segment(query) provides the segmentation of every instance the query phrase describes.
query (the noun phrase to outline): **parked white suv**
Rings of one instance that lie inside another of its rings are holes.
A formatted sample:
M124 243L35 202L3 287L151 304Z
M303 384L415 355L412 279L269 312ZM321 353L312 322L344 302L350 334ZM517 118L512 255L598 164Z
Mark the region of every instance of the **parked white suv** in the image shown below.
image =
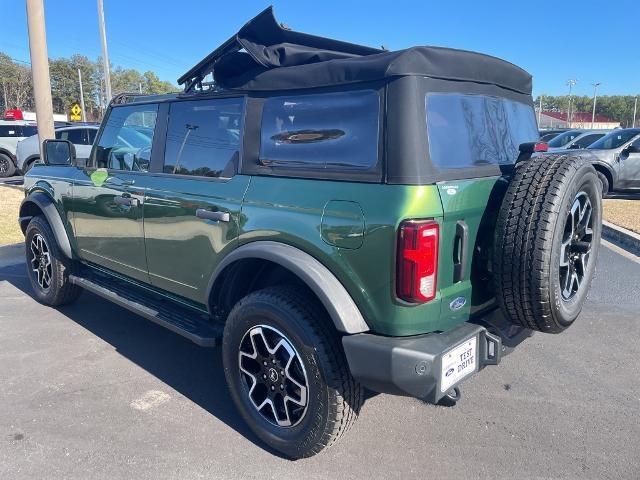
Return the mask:
M19 120L0 120L0 178L10 177L14 175L16 171L16 152L17 146L20 141L37 133L37 126L35 122Z
M76 158L83 159L87 159L91 151L92 145L99 127L96 125L84 125L55 128L55 138L61 140L66 140L74 144L76 151ZM16 157L16 166L22 173L26 173L40 158L39 141L39 136L36 134L18 143Z

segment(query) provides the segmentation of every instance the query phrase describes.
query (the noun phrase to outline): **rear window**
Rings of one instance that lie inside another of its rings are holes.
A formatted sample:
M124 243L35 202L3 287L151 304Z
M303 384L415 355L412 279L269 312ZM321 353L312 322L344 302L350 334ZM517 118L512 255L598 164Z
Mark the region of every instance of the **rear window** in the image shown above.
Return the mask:
M437 167L443 169L472 167L476 166L514 163L519 154L518 148L521 143L537 141L539 136L534 112L531 106L518 102L496 97L476 95L446 94L431 93L426 95L426 114L430 156L433 164Z
M621 147L635 136L640 134L640 129L628 129L624 130L619 130L611 132L589 146L588 149L615 149Z
M285 96L269 98L264 105L262 121L260 152L260 160L262 164L274 167L303 168L369 169L377 163L378 155L378 139L379 97L377 92L372 90Z

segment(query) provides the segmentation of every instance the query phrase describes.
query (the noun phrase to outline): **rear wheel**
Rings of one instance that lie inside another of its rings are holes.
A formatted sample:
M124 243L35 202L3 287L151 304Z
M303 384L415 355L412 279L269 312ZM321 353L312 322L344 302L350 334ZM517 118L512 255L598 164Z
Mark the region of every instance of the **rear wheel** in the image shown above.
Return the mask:
M559 333L572 324L579 314L586 300L594 274L601 236L602 196L601 183L593 166L577 157L558 155L545 155L518 165L504 198L498 218L494 242L493 269L497 299L505 315L514 323L542 332Z
M78 286L71 284L68 278L74 267L73 261L65 257L59 249L54 235L45 218L41 216L36 216L31 219L26 231L26 250L27 272L37 300L45 305L58 306L70 303L76 300L82 291Z
M0 153L0 178L5 178L13 176L15 174L16 168L11 158L7 154Z
M250 294L241 300L230 313L225 328L223 342L223 358L225 373L232 397L242 417L261 440L276 450L291 458L300 458L314 455L332 444L345 433L356 419L362 402L361 386L351 377L341 345L340 339L331 322L313 296L295 287L271 287Z

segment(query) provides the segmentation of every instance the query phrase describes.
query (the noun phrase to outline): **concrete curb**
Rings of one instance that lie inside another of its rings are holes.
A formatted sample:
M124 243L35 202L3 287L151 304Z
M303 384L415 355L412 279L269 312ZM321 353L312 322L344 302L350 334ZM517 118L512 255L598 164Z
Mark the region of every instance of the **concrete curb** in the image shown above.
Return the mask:
M602 237L607 240L627 250L636 255L640 255L640 235L606 221L602 221Z

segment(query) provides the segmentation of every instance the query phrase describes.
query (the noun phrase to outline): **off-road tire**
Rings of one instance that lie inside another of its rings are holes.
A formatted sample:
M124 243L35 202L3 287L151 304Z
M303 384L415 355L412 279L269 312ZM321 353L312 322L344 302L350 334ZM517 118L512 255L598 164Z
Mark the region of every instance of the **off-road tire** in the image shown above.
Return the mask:
M340 337L330 319L314 296L297 286L275 286L251 293L238 302L229 314L224 331L222 352L225 374L232 398L242 417L257 436L270 447L288 457L294 459L313 456L339 439L355 421L363 401L362 387L351 376L342 347ZM240 344L246 332L259 325L266 325L277 329L284 334L301 357L309 381L307 409L299 424L288 427L279 427L266 420L256 409L249 399L247 387L240 372L239 361Z
M25 237L25 249L27 274L33 288L35 297L40 303L50 306L60 306L71 303L76 300L83 290L69 281L69 275L73 273L77 267L75 262L67 258L61 252L51 228L46 219L40 215L32 218L27 227ZM32 268L33 252L30 245L36 235L40 235L44 240L49 254L51 266L50 284L48 288L43 288L39 283L37 274Z
M12 176L16 173L16 168L11 158L7 154L0 153L0 178L7 178Z
M601 236L602 198L601 183L592 165L574 156L548 154L520 163L516 167L499 212L495 231L492 270L497 300L507 318L514 323L531 329L549 333L559 333L571 325L579 314L586 299L593 278ZM569 213L577 198L585 199L582 193L586 194L592 209L590 253L585 268L582 282L571 298L565 298L560 278L560 256L565 250L562 246L567 234L565 230Z

